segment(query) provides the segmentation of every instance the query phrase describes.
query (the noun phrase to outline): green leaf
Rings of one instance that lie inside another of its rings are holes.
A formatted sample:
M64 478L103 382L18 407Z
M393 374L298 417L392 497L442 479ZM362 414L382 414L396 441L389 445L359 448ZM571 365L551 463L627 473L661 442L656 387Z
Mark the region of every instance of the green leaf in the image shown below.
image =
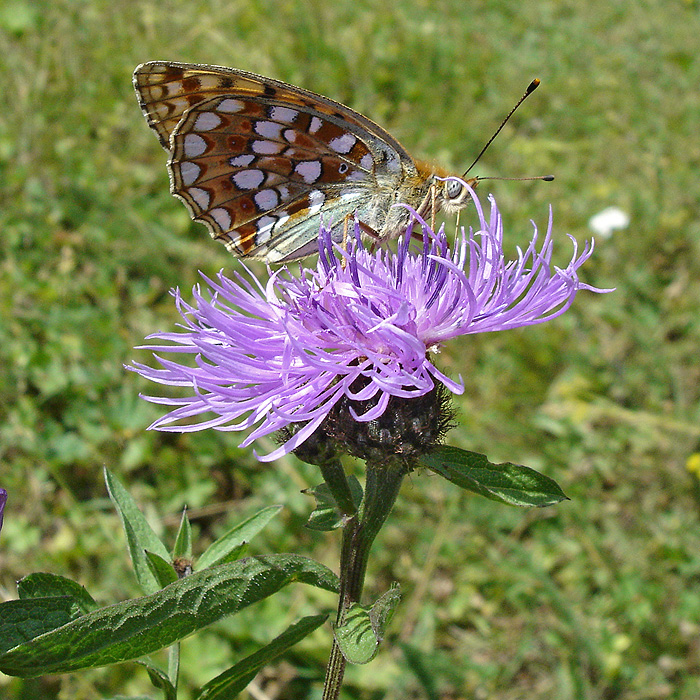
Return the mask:
M394 583L389 590L385 593L374 603L369 612L373 630L379 642L383 640L386 629L392 618L401 598L400 586Z
M84 614L96 609L98 605L84 587L76 582L58 575L47 573L33 573L20 580L17 584L19 599L28 599L44 597L57 597L66 596L73 599L75 605L80 614Z
M146 669L150 680L153 686L158 689L163 690L163 696L164 700L177 700L177 692L167 674L162 670L148 662L138 661L137 663Z
M568 499L554 480L527 467L510 463L492 464L485 455L447 446L443 446L430 453L422 455L417 462L429 468L460 487L499 502L517 506L534 506L541 507L554 504Z
M335 628L334 633L340 649L347 661L354 664L366 664L374 658L383 639L386 627L390 621L400 600L400 590L398 585L394 585L368 609L356 603L350 606L342 623Z
M236 664L203 686L199 694L195 696L196 700L229 700L237 693L241 692L250 682L262 667L268 664L295 644L322 625L327 618L327 614L303 618L291 626L268 644Z
M179 558L192 559L192 538L190 521L187 515L187 508L184 508L172 555L173 560Z
M247 543L266 526L269 521L282 509L281 504L264 508L246 520L231 529L209 546L196 562L196 570L200 571L206 568L232 560L236 554L240 555Z
M163 588L177 580L178 576L172 564L156 554L146 550L145 554L147 562L154 576L158 582L158 589Z
M336 575L323 565L301 556L281 554L246 559L208 569L183 578L153 594L100 609L71 621L70 614L70 599L54 598L0 603L0 644L5 652L0 654L0 670L8 675L27 677L66 672L131 660L165 647L220 619L271 595L292 582L301 582L331 591L338 591L338 581ZM69 601L61 609L56 601ZM15 606L25 606L25 610L16 611ZM14 640L11 648L7 643L8 639ZM44 609L39 602L47 601Z
M324 482L310 489L304 489L304 493L313 496L316 500L316 508L310 515L306 525L308 529L319 531L330 531L345 525L347 518L340 509L328 485ZM361 502L363 495L362 487L357 478L351 475L347 479L353 502L357 510Z
M68 596L54 597L32 598L24 600L13 600L0 604L0 658L9 650L44 634L62 627L73 620L80 617L80 613L74 599Z
M437 689L438 685L435 670L430 663L431 659L427 658L424 651L408 643L400 642L399 645L404 654L404 657L408 666L416 676L420 685L428 700L440 700L440 694Z
M109 470L105 468L105 480L110 497L114 504L122 521L126 535L128 547L137 579L142 589L147 593L153 593L159 590L160 586L149 565L145 551L153 552L165 560L169 560L169 552L150 526L132 498L120 482Z

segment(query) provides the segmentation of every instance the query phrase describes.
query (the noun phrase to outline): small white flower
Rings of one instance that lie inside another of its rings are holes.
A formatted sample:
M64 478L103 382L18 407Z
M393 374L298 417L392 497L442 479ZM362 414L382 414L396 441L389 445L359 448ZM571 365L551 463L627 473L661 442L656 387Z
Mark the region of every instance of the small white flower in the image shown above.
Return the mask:
M589 227L594 233L603 238L609 238L615 230L626 229L630 222L630 217L626 212L617 207L612 206L606 208L595 215L589 220Z

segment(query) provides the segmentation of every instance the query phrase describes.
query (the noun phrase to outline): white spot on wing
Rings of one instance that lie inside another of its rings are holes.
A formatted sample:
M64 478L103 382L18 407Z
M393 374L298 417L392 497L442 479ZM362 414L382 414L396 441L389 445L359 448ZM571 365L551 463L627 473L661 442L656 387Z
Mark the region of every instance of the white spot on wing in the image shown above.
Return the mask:
M186 161L180 162L180 173L183 183L188 186L193 184L197 179L201 172L201 167L192 162Z
M187 190L189 195L201 209L205 210L208 208L210 201L210 195L206 190L199 188L194 187Z
M206 141L200 136L196 134L187 134L184 139L184 153L187 158L193 158L202 155L206 149Z
M287 107L275 106L270 109L270 118L276 121L287 123L292 123L296 118L298 114L298 111Z
M360 159L360 166L366 170L371 170L373 166L373 159L371 153L367 153Z
M254 195L254 200L259 209L265 211L272 209L279 203L279 196L276 190L272 189L266 189L258 192Z
M193 128L197 131L208 131L215 128L221 124L222 122L221 118L212 112L203 112L197 116Z
M315 116L311 120L309 125L308 132L314 135L323 125L323 121L319 117Z
M240 100L232 98L226 98L219 102L217 109L222 112L231 113L235 113L240 111L245 108L245 103Z
M211 210L209 214L216 223L223 231L228 231L231 227L231 217L229 213L225 208L218 207Z
M312 184L316 182L320 176L322 169L320 161L316 160L311 161L304 161L298 162L294 169L297 174L308 184Z
M311 216L319 212L325 202L326 197L324 193L318 190L313 190L309 193L308 197L310 205L308 213L308 216Z
M400 159L397 154L393 152L386 152L387 162L387 169L392 172L396 172L397 173L401 171Z
M233 167L244 167L250 165L256 158L256 156L252 154L242 154L242 155L231 157L229 160L229 164Z
M252 143L251 148L252 151L257 154L278 154L285 146L283 144L265 140L257 140Z
M267 139L280 139L280 132L283 127L282 125L271 121L266 121L260 120L255 123L254 131Z
M351 151L357 140L354 134L346 133L341 136L333 139L328 143L329 147L338 153L342 154L346 154Z
M241 190L250 190L257 189L263 182L265 178L265 175L263 171L255 169L249 169L247 170L242 170L232 175L231 178L232 182Z
M272 231L277 222L277 218L272 216L263 216L258 219L257 225L256 244L260 245L266 243L271 237Z

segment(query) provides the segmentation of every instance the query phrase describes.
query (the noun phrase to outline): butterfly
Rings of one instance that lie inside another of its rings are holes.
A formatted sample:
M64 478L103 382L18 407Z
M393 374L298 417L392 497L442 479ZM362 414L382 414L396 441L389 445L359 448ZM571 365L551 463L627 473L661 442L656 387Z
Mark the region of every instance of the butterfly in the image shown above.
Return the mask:
M299 259L318 251L319 224L332 225L333 240L342 241L349 217L356 217L364 230L379 241L398 237L408 226L411 214L403 207L393 207L398 203L410 204L424 219L441 209L451 213L466 207L470 199L469 190L438 167L414 160L395 138L365 116L329 98L283 82L237 69L215 66L155 61L137 66L133 80L142 111L169 156L168 165L172 194L183 201L195 221L205 223L214 239L221 241L236 258L255 258L274 263ZM466 181L475 187L477 177Z

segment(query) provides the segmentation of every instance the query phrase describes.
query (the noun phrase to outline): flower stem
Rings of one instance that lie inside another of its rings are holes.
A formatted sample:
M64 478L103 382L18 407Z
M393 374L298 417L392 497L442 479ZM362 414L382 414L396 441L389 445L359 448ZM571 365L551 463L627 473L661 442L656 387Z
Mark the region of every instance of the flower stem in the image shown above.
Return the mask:
M342 624L348 608L355 602L360 602L370 549L376 536L386 520L394 504L403 478L408 471L406 463L396 460L379 466L367 465L367 473L365 493L359 515L349 518L343 531L340 565L340 590L336 626ZM328 663L322 700L338 700L345 669L346 661L334 637Z

